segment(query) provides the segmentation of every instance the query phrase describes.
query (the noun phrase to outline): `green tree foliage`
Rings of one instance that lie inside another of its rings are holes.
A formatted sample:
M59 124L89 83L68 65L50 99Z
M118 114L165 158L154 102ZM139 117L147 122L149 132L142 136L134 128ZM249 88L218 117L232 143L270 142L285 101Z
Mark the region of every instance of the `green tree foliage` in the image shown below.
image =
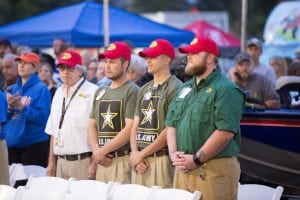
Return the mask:
M10 0L1 0L0 3L0 24L2 24L6 23L10 21L12 8L13 7Z
M82 0L46 0L41 1L29 0L1 0L0 3L0 25L5 24L22 19L28 17L42 13L59 7L75 3L82 2Z
M146 12L165 11L180 11L188 9L188 5L185 1L181 0L136 0L134 1L133 2L133 10L136 12Z

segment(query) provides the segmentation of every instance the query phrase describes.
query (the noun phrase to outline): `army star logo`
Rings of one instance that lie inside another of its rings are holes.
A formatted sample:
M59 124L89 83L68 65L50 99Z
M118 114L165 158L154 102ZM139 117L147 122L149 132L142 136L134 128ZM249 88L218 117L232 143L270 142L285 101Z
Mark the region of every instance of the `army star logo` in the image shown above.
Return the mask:
M141 125L144 124L149 121L151 125L152 119L152 115L155 111L157 109L153 109L153 105L152 101L150 101L147 109L142 109L142 111L144 115L144 119L142 120Z
M107 125L111 127L113 129L114 129L114 125L113 124L112 119L118 115L118 113L111 113L110 109L110 105L109 105L106 113L101 113L101 114L104 119L103 126L102 124L102 129Z

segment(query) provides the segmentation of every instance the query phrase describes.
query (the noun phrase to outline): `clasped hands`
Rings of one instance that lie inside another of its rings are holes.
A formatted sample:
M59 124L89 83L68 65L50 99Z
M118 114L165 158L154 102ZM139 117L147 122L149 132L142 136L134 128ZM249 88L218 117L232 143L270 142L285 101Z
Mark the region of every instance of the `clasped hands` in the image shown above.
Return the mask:
M134 171L140 174L144 174L149 167L150 165L148 161L145 158L142 153L143 152L137 151L132 151L129 158L130 165L131 165Z
M110 165L112 161L112 156L111 158L110 154L105 154L101 148L98 149L94 152L93 153L92 160L93 158L94 162L103 166L106 167Z
M173 165L175 166L176 170L183 172L188 172L192 170L197 168L198 167L194 161L193 160L193 155L189 154L184 154L186 153L179 151L175 151L177 152L170 153L170 158L172 162Z

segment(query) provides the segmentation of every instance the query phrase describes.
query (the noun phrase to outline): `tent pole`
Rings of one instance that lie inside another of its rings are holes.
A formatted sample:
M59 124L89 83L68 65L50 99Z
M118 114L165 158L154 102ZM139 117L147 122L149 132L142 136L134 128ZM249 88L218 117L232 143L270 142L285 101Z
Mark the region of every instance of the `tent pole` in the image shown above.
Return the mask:
M247 34L247 16L248 4L248 0L242 0L242 11L241 15L242 13L241 21L242 19L241 24L241 51L245 52L245 45Z
M109 0L103 0L104 4L103 9L103 22L104 38L104 47L107 47L108 46L110 42L109 37L110 33L109 32Z

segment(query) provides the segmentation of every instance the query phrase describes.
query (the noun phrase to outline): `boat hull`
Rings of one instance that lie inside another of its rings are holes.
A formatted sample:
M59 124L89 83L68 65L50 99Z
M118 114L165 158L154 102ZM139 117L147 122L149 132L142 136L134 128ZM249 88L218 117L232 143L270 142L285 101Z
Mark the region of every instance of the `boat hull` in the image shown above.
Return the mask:
M241 122L241 132L242 136L241 143L241 150L238 156L241 165L242 173L254 178L259 179L265 182L277 185L281 185L285 187L284 194L288 196L300 196L300 111L258 111L254 112L246 112Z

